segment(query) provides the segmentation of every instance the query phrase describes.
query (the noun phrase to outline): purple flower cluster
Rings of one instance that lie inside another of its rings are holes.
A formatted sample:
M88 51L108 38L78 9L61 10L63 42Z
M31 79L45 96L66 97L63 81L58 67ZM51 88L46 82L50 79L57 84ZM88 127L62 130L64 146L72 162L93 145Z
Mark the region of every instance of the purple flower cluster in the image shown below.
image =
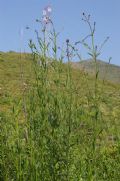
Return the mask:
M50 16L52 11L52 10L51 6L46 6L43 10L43 19L42 19L44 24L47 24L51 22Z

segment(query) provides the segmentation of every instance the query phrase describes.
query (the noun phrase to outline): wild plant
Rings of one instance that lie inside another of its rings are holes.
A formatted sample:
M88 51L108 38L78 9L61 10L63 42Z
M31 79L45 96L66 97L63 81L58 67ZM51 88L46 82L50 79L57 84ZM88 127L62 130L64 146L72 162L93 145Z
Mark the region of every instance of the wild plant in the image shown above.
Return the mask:
M102 143L104 134L108 128L105 127L103 115L100 106L103 99L103 90L101 91L101 83L99 79L99 68L97 60L101 52L103 45L107 42L108 38L99 46L95 46L95 37L96 23L91 23L90 15L83 14L83 21L88 25L90 32L86 37L72 45L71 40L66 38L64 50L59 46L58 41L59 33L56 32L51 16L52 10L50 6L47 6L43 11L43 15L42 20L36 19L37 22L41 28L41 31L35 30L36 37L36 41L30 39L29 44L32 53L30 57L32 78L29 87L19 100L14 104L10 118L4 115L0 116L2 123L2 144L0 164L1 172L1 180L45 181L67 181L100 180L117 180L119 175L112 166L113 162L116 169L119 165L116 160L119 160L119 153L118 155L119 143L112 154L116 152L116 157L113 154L110 158L108 153L103 152ZM82 61L82 57L77 47L79 44L83 45L87 50L94 64L95 70L93 77L88 76L86 72L73 70L72 65L73 56L77 56ZM115 161L112 160L113 157L115 157ZM64 62L67 58L67 63ZM112 177L111 170L113 174Z

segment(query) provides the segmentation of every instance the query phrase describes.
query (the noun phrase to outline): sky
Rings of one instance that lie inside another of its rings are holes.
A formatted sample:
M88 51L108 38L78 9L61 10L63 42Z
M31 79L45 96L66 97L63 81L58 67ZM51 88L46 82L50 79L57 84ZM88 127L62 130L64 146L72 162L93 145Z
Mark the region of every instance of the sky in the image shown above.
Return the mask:
M26 52L30 51L28 45L28 41L34 37L34 30L36 27L39 28L36 24L36 19L41 19L42 13L43 8L48 5L51 5L52 9L52 18L57 31L60 31L59 42L60 45L66 41L66 39L70 39L72 43L77 41L81 39L88 34L88 28L82 20L82 13L84 12L91 15L91 20L96 22L96 34L95 40L98 45L102 43L107 36L111 37L103 49L100 59L107 61L109 60L109 57L112 57L111 63L118 65L120 65L120 0L0 0L0 51L15 51L19 52L21 48ZM89 58L88 53L81 49L84 57L82 58ZM23 38L21 43L20 32L21 28L23 32ZM26 26L32 27L30 31L26 30Z

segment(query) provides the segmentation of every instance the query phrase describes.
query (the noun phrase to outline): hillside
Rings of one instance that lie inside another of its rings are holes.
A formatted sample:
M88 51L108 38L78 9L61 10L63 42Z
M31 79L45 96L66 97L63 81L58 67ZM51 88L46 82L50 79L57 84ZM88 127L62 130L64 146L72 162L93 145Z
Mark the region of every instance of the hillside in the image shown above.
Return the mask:
M0 101L1 107L0 105L0 110L6 110L6 108L10 106L11 99L13 100L17 98L21 95L22 97L22 93L25 85L28 85L32 83L34 79L33 67L30 54L24 53L22 54L14 52L10 52L6 53L2 52L0 54ZM93 74L94 70L94 65L92 61L84 61L79 63L77 62L73 62L71 63L72 67L72 77L75 85L76 83L76 88L80 93L82 95L86 94L87 90L87 86L85 82L86 82L86 80L90 90L92 91L94 84L94 78ZM104 80L107 80L104 85L107 93L109 96L109 93L115 95L114 99L116 100L117 98L117 94L119 97L119 83L120 67L113 65L109 65L101 61L98 61L99 66L100 70L100 78L105 76ZM64 64L62 66L63 71L66 72L67 66L68 65ZM50 70L50 77L54 76L54 72ZM99 84L101 88L103 85L102 81L100 79ZM87 74L83 72L87 72L91 74ZM87 81L86 78L85 77L87 77Z
M99 60L98 59L97 64L99 72L98 78L99 77L101 79L103 79L111 82L120 84L120 66L118 66L113 64L109 64L103 61ZM91 74L94 74L95 66L94 62L91 60L83 60L85 61L77 62L72 62L71 64L73 68L83 70Z
M30 56L29 54L22 54L14 52L10 52L6 53L2 52L0 54L0 111L2 110L6 111L12 104L15 99L18 99L21 94L21 92L23 92L24 83L28 83L26 82L31 80L32 74L30 76L31 71L31 67Z

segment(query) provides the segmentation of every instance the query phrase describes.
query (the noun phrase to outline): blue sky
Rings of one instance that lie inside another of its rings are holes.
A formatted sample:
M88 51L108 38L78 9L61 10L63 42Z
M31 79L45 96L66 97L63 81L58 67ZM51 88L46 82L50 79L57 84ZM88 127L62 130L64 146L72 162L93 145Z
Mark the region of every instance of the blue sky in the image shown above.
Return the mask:
M0 7L0 51L7 51L11 50L16 51L20 51L21 44L20 43L20 37L19 33L21 28L24 29L23 40L22 45L22 49L29 52L28 44L28 40L34 36L33 31L26 31L24 27L29 26L33 29L36 28L36 24L35 19L37 18L41 18L42 14L42 10L46 5L50 4L52 7L52 15L57 32L58 31L62 31L59 38L60 44L68 38L73 42L80 40L88 31L87 27L81 19L82 17L82 12L87 12L85 13L91 14L93 21L96 21L96 43L100 43L106 38L104 37L110 36L110 39L103 49L103 52L100 58L108 62L109 57L113 57L111 62L115 64L120 65L120 0L1 0ZM83 51L83 55L87 58L87 54Z

